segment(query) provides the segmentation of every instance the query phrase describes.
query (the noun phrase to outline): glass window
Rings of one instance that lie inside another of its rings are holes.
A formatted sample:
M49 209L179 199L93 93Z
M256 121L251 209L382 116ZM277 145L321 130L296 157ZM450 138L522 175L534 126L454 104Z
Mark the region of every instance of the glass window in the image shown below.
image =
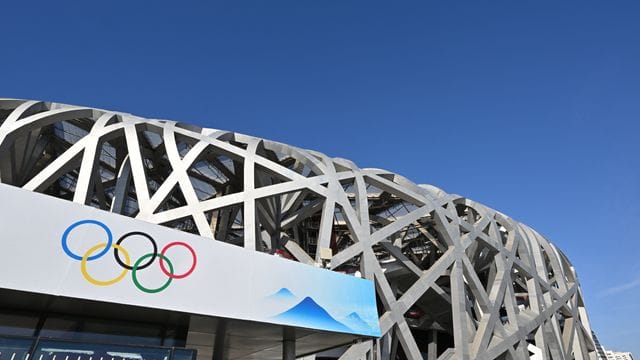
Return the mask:
M4 337L0 336L0 360L22 360L26 358L32 344L32 339L16 338Z
M186 343L186 332L187 334L186 328L168 327L165 331L162 345L170 347L184 347Z
M139 347L119 345L93 344L68 341L40 340L35 350L33 358L40 360L62 360L66 359L81 360L169 360L170 354L170 350L165 348Z
M162 345L162 336L161 338L162 325L145 324L113 321L97 319L86 319L67 317L60 317L56 316L47 318L41 331L40 337L111 343L142 345Z
M162 325L156 325L133 323L124 323L94 320L87 320L83 325L81 335L79 339L110 343L115 343L141 345L162 345Z
M35 331L38 323L39 317L35 315L31 315L5 312L0 312L0 335L29 336L34 336Z
M173 354L172 360L192 360L196 359L196 355L197 355L195 350L185 349L174 349Z
M76 339L79 335L79 331L81 327L81 322L76 319L65 317L57 317L49 316L45 321L43 327L40 332L40 336L49 338L72 339Z
M33 337L50 340L57 339L93 343L116 344L136 346L148 346L181 347L185 345L187 330L186 326L170 325L159 323L145 323L103 319L78 316L69 316L61 314L52 314L42 315L38 313L4 311L0 308L0 336L8 337L12 336ZM63 357L54 360L65 360ZM77 360L70 358L66 360ZM42 329L37 329L39 325ZM5 360L3 356L0 360Z

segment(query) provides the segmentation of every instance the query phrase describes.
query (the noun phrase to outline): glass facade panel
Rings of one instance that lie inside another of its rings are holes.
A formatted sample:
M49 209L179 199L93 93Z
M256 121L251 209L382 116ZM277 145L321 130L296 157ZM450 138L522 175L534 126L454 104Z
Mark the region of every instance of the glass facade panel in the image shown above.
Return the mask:
M140 345L178 347L184 346L186 338L186 327L173 325L126 321L111 320L87 317L70 316L55 314L46 314L19 312L4 309L0 309L0 335L37 337L71 340Z
M12 313L4 313L0 311L0 335L30 336L34 336L38 322L40 316L34 315Z
M96 341L96 342L162 346L162 335L163 325L149 324L143 324L131 322L120 322L96 319L92 319L80 320L75 323L75 330L72 334L67 333L63 336L50 336L47 334L59 331L59 328L55 330L50 328L62 324L67 324L69 319L56 319L50 322L53 319L48 319L40 335L44 337L52 337L79 340Z
M45 319L44 325L40 331L39 335L43 337L57 338L68 339L77 339L78 333L81 327L80 321L72 318L65 318L53 316L50 316Z
M25 360L30 350L33 340L26 338L20 338L4 337L0 336L0 360Z
M183 349L174 349L173 352L173 360L192 360L196 358L196 354L195 350Z
M197 353L193 350L162 347L128 346L117 344L102 344L60 340L0 336L0 360L26 360L30 359L37 360L194 360ZM33 357L29 355L33 348Z
M188 349L174 349L173 354L173 360L192 360L196 358L196 351Z
M33 359L38 360L170 360L171 349L166 348L162 348L131 346L99 344L94 344L66 341L44 340L40 340L35 350Z
M129 321L112 320L87 317L10 310L0 308L0 360L172 360L175 355L180 360L195 360L195 351L180 348L185 345L187 331L185 326Z

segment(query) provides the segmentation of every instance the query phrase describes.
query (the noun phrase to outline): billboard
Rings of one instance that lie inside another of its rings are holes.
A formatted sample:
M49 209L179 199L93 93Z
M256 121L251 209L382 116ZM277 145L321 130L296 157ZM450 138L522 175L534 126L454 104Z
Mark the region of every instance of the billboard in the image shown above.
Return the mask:
M377 337L380 333L373 283L368 280L337 273L183 232L82 205L0 184L0 225L3 230L1 235L0 288L162 309L189 313L255 321L321 330Z

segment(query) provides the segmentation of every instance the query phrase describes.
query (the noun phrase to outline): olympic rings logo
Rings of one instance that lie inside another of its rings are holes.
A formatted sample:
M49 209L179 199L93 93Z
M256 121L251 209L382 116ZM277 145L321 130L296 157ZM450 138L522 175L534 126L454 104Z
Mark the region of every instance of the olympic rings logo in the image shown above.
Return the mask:
M62 235L61 240L62 249L69 257L80 262L81 272L86 281L97 286L108 286L120 282L130 270L133 283L140 291L147 293L157 293L166 289L174 279L183 279L192 274L197 264L197 257L193 248L185 242L171 242L164 246L159 253L154 239L146 233L137 231L129 232L123 235L114 243L112 233L108 226L99 221L87 219L78 221L68 226ZM87 250L82 256L72 252L68 245L69 235L77 228L84 225L92 225L97 226L103 230L107 237L107 241L96 244ZM87 267L89 262L101 258L108 253L111 249L116 262L122 269L116 277L108 280L99 280L90 275ZM137 273L147 268L155 262L157 257L159 261L159 269L169 278L162 285L156 288L148 288L142 285ZM140 236L146 238L151 245L153 251L142 256L132 263L130 255L122 244L130 236ZM188 270L181 274L176 274L172 263L167 256L167 251L174 247L184 247L191 253L192 264Z

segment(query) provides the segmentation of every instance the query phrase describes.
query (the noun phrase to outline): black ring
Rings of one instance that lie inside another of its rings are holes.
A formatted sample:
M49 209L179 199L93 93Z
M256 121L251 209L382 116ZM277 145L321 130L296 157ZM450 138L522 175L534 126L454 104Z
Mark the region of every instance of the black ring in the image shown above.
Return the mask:
M138 271L144 269L151 265L155 260L158 254L157 245L154 239L149 235L143 232L135 231L127 233L120 237L116 244L119 245L129 236L139 235L145 237L150 240L153 247L153 256L144 264L137 267ZM120 266L124 268L129 270L133 270L133 266L130 266L126 264L120 259L119 254L117 247L114 247L114 255L115 259Z

